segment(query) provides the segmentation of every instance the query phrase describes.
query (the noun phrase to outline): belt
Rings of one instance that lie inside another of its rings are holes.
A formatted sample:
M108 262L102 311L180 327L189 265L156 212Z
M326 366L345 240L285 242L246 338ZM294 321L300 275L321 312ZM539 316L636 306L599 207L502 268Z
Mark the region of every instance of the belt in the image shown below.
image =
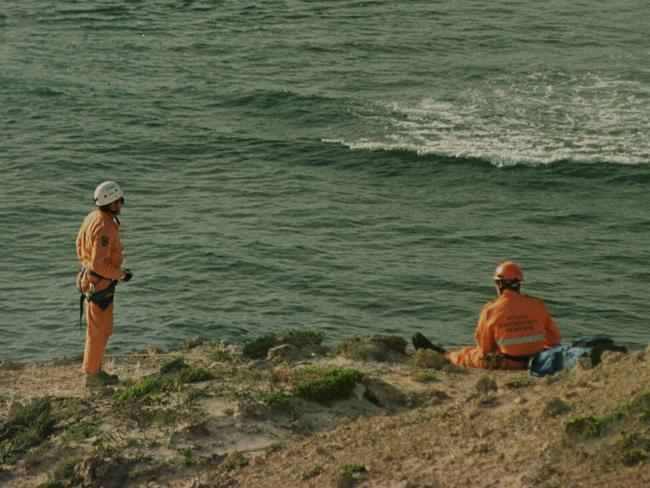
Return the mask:
M514 356L502 353L498 354L501 355L510 360L511 360L523 363L528 363L532 356L533 355L519 356Z

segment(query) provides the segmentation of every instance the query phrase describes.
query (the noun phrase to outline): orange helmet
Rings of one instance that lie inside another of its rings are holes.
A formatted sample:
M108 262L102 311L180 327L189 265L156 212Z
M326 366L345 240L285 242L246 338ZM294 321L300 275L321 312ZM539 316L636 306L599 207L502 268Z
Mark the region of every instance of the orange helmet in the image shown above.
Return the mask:
M496 268L493 279L496 280L520 281L524 280L522 269L513 261L507 261L502 263Z

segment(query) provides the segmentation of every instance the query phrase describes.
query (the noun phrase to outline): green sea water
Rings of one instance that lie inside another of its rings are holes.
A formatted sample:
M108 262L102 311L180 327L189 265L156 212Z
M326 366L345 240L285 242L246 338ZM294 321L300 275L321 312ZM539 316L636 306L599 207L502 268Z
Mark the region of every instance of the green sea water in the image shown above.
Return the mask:
M134 271L134 280L117 288L115 329L108 352L129 352L153 344L163 348L192 336L238 340L291 327L319 327L332 342L354 335L381 333L409 336L417 330L448 346L471 345L479 309L494 293L490 277L498 262L515 258L525 270L525 292L543 297L567 340L581 334L606 333L634 349L650 342L647 306L650 252L650 50L648 2L498 1L494 2L378 1L80 1L4 1L0 18L0 356L26 361L82 352L84 338L79 329L74 240L81 220L92 208L92 190L101 180L117 180L125 190L122 236L127 266Z

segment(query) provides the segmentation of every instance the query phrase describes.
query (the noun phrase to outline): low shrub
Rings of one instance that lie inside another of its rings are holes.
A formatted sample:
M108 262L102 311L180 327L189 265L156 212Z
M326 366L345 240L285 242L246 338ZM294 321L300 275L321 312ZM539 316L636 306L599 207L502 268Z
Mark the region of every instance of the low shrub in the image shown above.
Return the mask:
M623 448L627 448L634 447L637 443L639 439L639 434L632 432L623 432L620 439L619 443Z
M35 399L9 417L0 427L0 464L16 462L17 458L29 449L42 443L53 430L55 421L51 413L52 411L51 400L46 397Z
M623 458L623 463L628 466L639 464L641 462L646 460L648 456L648 452L642 448L635 448L628 451L624 453Z
M285 410L290 409L291 405L291 396L287 395L287 394L280 391L272 391L267 393L262 396L261 401L268 407L273 410Z
M163 365L160 370L161 375L169 374L178 372L189 367L182 358L177 358Z
M255 359L265 357L269 349L280 344L278 337L274 334L268 333L253 339L244 343L242 350L242 355L248 358Z
M289 344L298 348L302 347L319 346L324 339L324 334L321 330L315 329L286 329L280 335L280 339L281 343Z
M335 367L327 368L311 367L300 368L292 372L291 380L294 385L294 393L300 397L309 400L316 401L322 404L327 404L331 401L347 397L351 392L355 384L361 380L364 375L356 369Z
M212 380L215 376L212 372L204 368L196 367L189 367L179 371L177 378L182 383L192 383Z
M598 437L602 431L603 423L601 420L593 416L583 416L568 420L565 429L566 433L570 436L577 437Z
M245 342L242 348L242 355L248 358L257 359L265 357L270 349L279 345L288 344L297 348L301 348L319 346L322 342L324 338L324 333L317 329L309 329L287 329L278 334L268 333Z

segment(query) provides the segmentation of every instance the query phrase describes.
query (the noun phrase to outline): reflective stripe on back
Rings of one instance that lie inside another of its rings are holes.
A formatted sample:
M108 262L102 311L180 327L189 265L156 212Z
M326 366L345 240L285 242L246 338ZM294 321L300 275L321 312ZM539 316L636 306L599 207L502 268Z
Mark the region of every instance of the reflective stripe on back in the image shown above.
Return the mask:
M544 334L539 334L537 335L525 336L501 339L496 341L497 344L501 346L506 345L521 344L539 342L543 342L545 338Z

